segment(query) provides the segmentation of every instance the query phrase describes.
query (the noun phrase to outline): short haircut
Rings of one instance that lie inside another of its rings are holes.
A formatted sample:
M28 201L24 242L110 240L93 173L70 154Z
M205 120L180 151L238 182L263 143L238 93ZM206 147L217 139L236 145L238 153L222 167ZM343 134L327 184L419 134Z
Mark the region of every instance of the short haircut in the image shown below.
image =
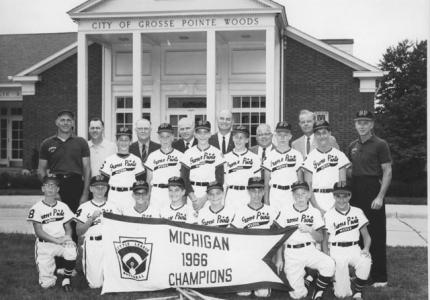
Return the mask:
M103 127L104 127L104 123L102 119L99 117L92 117L89 122L90 123L93 121L100 121Z
M302 109L301 111L300 109L299 115L299 119L300 121L300 116L304 115L311 114L314 121L316 120L316 117L314 113L313 112L306 109Z

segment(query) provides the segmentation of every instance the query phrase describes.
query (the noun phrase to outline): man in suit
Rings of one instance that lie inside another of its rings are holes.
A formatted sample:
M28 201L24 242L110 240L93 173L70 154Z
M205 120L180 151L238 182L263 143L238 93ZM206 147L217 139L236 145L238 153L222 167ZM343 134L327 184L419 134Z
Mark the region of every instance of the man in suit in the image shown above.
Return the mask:
M305 159L308 153L317 147L317 142L315 138L314 140L313 128L315 121L315 114L308 110L301 110L299 114L299 125L304 135L297 139L292 142L292 148L295 149L301 153L304 159ZM339 150L339 146L336 141L335 137L330 136L329 142L332 148L333 147Z
M135 130L138 140L130 145L129 152L141 158L143 164L145 162L149 154L160 148L160 144L154 142L150 140L151 132L151 123L146 119L141 119L135 122Z
M273 134L269 125L267 124L261 124L257 127L256 132L256 140L258 144L254 146L252 146L249 150L254 153L258 155L262 162L263 163L267 156L268 152L270 152L274 147L273 143L272 142Z
M231 151L234 147L234 143L232 137L232 133L231 135L233 121L232 114L229 110L222 110L218 115L217 122L218 128L218 132L212 135L209 140L209 144L221 150L222 154L225 154Z
M195 145L197 145L197 140L194 136L194 127L195 127L193 119L188 117L184 117L186 118L181 118L178 123L178 130L180 137L179 139L173 142L172 147L183 153L190 148Z

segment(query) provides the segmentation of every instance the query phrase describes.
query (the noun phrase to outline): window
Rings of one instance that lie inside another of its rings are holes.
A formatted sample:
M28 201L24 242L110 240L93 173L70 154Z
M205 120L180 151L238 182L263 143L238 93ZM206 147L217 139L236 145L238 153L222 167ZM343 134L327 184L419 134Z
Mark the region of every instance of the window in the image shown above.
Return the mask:
M116 132L118 132L120 127L127 127L133 131L133 98L130 96L117 96L116 99L116 108L115 112L116 116ZM142 97L142 118L146 118L150 121L151 97Z
M21 120L12 120L12 154L11 158L14 159L22 159L23 157L23 121Z
M328 122L329 122L329 112L327 111L316 111L314 112L316 121L324 121L324 120Z
M233 96L233 106L232 110L233 118L233 126L239 125L243 125L247 126L250 132L250 146L256 145L256 129L260 123L266 123L266 115L265 111L266 105L266 100L265 96Z

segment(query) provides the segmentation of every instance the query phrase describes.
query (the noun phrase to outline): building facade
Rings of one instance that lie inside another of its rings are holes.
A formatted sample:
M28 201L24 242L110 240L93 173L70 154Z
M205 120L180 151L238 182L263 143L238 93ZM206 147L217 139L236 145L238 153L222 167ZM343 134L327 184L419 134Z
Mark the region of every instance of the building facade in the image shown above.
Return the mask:
M288 25L285 8L274 1L258 0L217 1L207 0L149 0L145 1L125 0L90 0L68 12L78 26L78 33L30 35L26 40L51 39L59 49L24 62L19 66L9 67L9 74L0 74L0 164L34 168L37 163L37 153L40 142L46 137L55 133L54 119L58 110L66 108L77 113L76 131L79 136L87 137L88 119L98 115L104 119L106 136L112 139L117 129L123 126L133 127L134 121L142 117L150 119L155 128L162 122L169 122L176 128L179 119L184 116L208 120L215 125L216 113L226 108L233 112L234 123L249 126L254 144L256 127L261 123L268 123L273 127L279 120L286 120L296 125L299 111L304 108L316 111L319 118L326 118L333 126L333 133L344 148L353 134L352 121L354 112L362 107L372 110L377 77L382 76L382 71L352 56L352 40L318 40ZM0 65L4 65L10 54L5 54L0 46ZM20 35L0 38L20 41ZM31 53L34 49L24 48L23 53ZM295 125L294 134L299 135L299 128Z

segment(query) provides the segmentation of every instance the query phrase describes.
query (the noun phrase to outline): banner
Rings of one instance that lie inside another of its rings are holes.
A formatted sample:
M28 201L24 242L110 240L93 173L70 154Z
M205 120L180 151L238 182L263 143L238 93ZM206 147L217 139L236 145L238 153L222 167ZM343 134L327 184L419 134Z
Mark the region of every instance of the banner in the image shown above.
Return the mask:
M147 219L122 216L106 213L103 220L103 244L104 250L103 267L104 281L101 293L143 291L152 291L180 287L184 288L201 289L212 292L228 292L261 288L275 288L287 290L291 289L285 277L281 278L277 274L272 259L277 250L296 228L289 228L272 231L259 229L249 230L226 228L211 227L174 222L162 219Z

